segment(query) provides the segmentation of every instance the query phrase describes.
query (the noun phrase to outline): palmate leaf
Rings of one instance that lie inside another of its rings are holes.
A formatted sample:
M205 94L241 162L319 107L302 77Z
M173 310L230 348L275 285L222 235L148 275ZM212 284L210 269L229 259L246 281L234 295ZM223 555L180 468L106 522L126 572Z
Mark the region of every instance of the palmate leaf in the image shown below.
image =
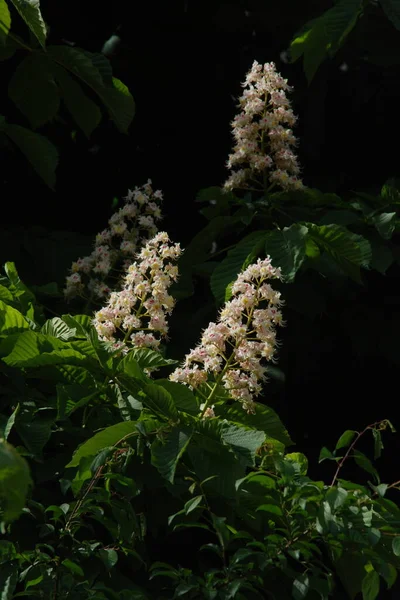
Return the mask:
M0 337L5 337L17 333L25 331L29 329L29 324L20 312L11 306L7 304L0 300Z
M5 46L7 39L8 34L11 26L11 17L6 0L0 0L0 45Z
M47 30L40 10L40 0L11 0L12 3L29 28L38 40L41 46L44 48L46 43Z
M222 303L227 298L226 291L227 286L233 282L244 266L246 266L257 257L264 244L268 231L261 230L252 233L241 240L233 249L228 252L227 256L215 269L211 277L210 283L213 294L218 303Z
M58 153L54 145L46 138L36 133L18 125L8 124L3 124L1 129L25 156L37 173L50 188L53 189L56 181L55 171L58 163Z
M124 421L106 428L99 432L81 445L74 453L71 461L66 466L66 468L74 467L78 466L82 458L96 456L101 450L117 445L119 442L133 434L137 433L136 423L132 421Z
M161 438L156 439L152 444L151 449L151 462L157 469L161 475L171 483L173 483L175 473L178 462L188 446L192 435L190 428L186 427L175 427Z
M310 83L320 65L325 59L327 55L333 56L343 43L348 35L357 23L358 19L362 13L362 8L363 4L362 0L339 0L335 5L320 16L306 24L295 36L290 45L290 53L292 62L296 62L303 54L303 67L309 84Z
M288 283L293 281L297 272L303 263L306 256L306 239L308 231L307 227L298 224L294 224L289 227L285 227L283 230L272 231L266 238L265 245L265 253L270 256L273 266L281 268L283 279Z
M35 129L52 120L56 115L59 109L60 100L58 90L52 70L52 61L42 52L33 52L20 62L16 68L9 83L8 92L10 98L21 112L26 116L29 121L31 126Z
M54 74L59 87L66 107L77 124L81 129L88 139L95 128L98 126L101 120L101 112L99 107L85 94L80 85L64 68L59 65L54 65Z
M83 52L79 49L65 46L48 46L47 51L48 55L57 63L91 88L99 97L106 107L111 117L120 131L127 133L128 128L133 118L135 109L133 99L127 87L123 84L118 79L112 78L111 84L106 84L104 78L104 70L99 70L99 64L98 57L87 52Z
M341 270L356 281L361 283L360 266L368 267L370 263L372 254L370 244L366 239L359 235L353 233L345 228L338 225L328 225L320 226L310 223L306 223L309 237L314 242L331 257L332 257Z

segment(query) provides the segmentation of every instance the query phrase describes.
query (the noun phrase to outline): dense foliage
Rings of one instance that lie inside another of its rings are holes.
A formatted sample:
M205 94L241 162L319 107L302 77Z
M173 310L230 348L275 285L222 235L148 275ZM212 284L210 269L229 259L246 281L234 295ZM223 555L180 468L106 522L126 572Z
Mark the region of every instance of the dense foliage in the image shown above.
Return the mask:
M375 273L383 280L391 269L397 269L400 184L390 177L377 192L328 193L303 184L294 134L296 119L286 94L291 88L272 63L254 63L243 84L238 113L232 123L233 145L225 184L199 190L197 200L203 224L183 250L161 230L163 192L154 191L150 180L114 201L107 228L97 234L90 254L76 257L68 273L61 274L65 284L25 285L11 256L0 278L0 598L134 600L179 598L304 600L353 599L374 600L395 588L400 564L400 534L399 475L381 479L376 462L384 467L384 446L397 431L389 418L378 416L369 423L360 409L360 430L346 429L333 447L323 446L319 454L319 477L314 477L315 466L287 429L275 395L266 393L284 380L287 354L307 355L324 316L338 303L349 304L349 322L354 330L351 301ZM121 132L126 133L133 117L133 100L126 86L113 76L105 54L88 52L71 45L46 45L47 31L37 0L0 0L0 39L3 59L19 58L9 84L9 96L31 128L3 122L2 134L22 151L48 186L54 187L57 153L51 141L34 131L51 121L71 118L88 138L101 120L98 97ZM303 27L290 44L292 62L304 54L304 70L310 82L327 55L333 57L374 2L343 0ZM398 20L396 1L384 0L381 8L397 28ZM10 28L15 16L26 23L29 44ZM301 323L308 336L285 336L284 324L295 329ZM307 414L307 397L297 397ZM59 99L71 115L65 117Z

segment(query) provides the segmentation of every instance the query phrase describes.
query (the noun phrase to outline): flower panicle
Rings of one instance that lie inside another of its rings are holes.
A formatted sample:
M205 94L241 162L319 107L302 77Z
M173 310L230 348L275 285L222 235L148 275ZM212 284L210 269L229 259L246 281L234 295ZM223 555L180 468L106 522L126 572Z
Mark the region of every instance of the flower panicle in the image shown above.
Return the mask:
M126 270L131 263L138 249L158 232L157 222L162 219L160 204L163 198L161 190L153 191L151 179L145 184L132 190L128 190L128 194L123 198L124 204L109 220L107 228L96 235L94 248L91 254L74 262L71 267L71 273L66 279L64 294L68 300L80 296L103 300L108 298L114 286L109 285L109 278L119 267Z
M226 303L221 310L217 322L211 322L203 332L200 342L185 358L183 364L170 375L170 380L187 385L194 390L206 383L212 395L218 383L222 384L232 398L241 402L245 411L254 412L254 400L261 392L263 383L266 379L266 362L274 360L277 343L276 336L276 327L284 325L280 308L283 304L280 293L272 288L268 280L281 278L281 270L272 266L269 256L250 265L239 275L232 287L232 299ZM205 412L208 406L205 402Z
M240 113L236 115L232 123L232 134L234 138L234 148L227 161L227 166L231 173L224 185L225 192L236 189L245 189L259 185L260 190L265 188L265 177L271 186L275 184L286 190L296 190L304 187L299 175L300 169L293 147L298 144L291 128L295 125L297 119L285 94L292 89L287 82L277 71L273 62L262 65L255 60L242 85L245 89L239 99Z
M178 276L178 268L175 264L182 252L180 245L171 243L166 232L159 232L145 244L136 256L137 260L128 267L121 291L111 293L106 306L95 313L93 323L101 340L112 343L116 348L128 349L128 344L138 347L158 348L162 339L167 337L168 330L167 315L171 314L175 303L174 298L168 293L168 289Z

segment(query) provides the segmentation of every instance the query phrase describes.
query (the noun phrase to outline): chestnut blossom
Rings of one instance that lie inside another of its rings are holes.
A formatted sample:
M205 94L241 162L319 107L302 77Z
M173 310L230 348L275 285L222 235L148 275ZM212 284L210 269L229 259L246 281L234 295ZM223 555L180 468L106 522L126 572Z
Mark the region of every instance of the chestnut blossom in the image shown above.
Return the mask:
M286 80L277 71L274 63L260 64L255 60L251 69L247 74L245 81L242 85L245 89L239 100L240 113L236 115L232 123L232 133L235 141L233 150L226 165L232 173L223 186L226 191L238 188L244 189L257 186L264 190L266 180L271 184L277 184L285 190L304 188L299 178L300 168L292 148L297 142L291 128L295 124L296 119L286 95L291 89Z
M280 292L274 290L267 280L281 278L281 270L272 266L270 257L263 260L259 259L240 273L232 287L232 299L224 304L216 323L211 322L203 332L199 345L186 355L183 365L175 370L170 376L171 381L183 383L193 389L199 388L206 401L203 405L203 416L214 416L213 407L208 408L209 401L213 398L218 384L222 384L233 399L240 401L247 412L254 412L254 400L261 392L263 383L266 379L266 362L274 360L276 345L276 326L283 325L282 316L279 308L282 304Z
M66 279L66 285L64 291L65 297L69 299L79 296L86 296L97 299L107 299L111 291L111 287L107 284L110 276L117 274L120 269L125 270L132 262L138 249L156 234L158 230L156 222L163 218L159 205L162 199L162 191L152 191L151 179L146 184L129 191L124 200L125 204L115 213L111 217L108 223L109 227L96 235L94 249L90 255L74 262L71 267L71 274Z
M168 289L172 282L177 280L178 269L174 262L178 259L182 252L179 244L172 244L166 232L160 232L145 244L137 256L137 260L130 265L124 278L122 290L118 292L112 292L105 307L95 313L93 323L101 340L110 342L116 347L127 347L128 342L135 347L147 347L155 349L159 347L161 339L167 337L168 327L166 316L171 314L174 304L174 299L168 293Z

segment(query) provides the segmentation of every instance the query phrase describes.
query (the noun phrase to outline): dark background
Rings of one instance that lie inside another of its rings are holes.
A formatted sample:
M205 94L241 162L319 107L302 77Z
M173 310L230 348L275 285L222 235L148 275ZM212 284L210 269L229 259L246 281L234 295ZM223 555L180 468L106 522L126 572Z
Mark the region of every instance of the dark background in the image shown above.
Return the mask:
M292 104L298 116L299 153L306 185L349 197L352 189L376 193L387 178L400 175L398 160L399 118L400 34L386 18L379 5L372 6L336 56L322 64L310 86L306 81L300 61L290 65L281 59L295 33L305 22L332 6L329 1L247 0L232 2L204 0L131 2L119 0L103 4L93 1L41 0L42 13L50 28L49 43L73 42L89 51L100 51L105 41L117 31L122 42L111 60L115 76L127 84L136 101L136 114L128 136L120 134L106 119L88 142L79 132L73 140L70 126L56 122L40 129L59 147L60 159L55 192L49 190L22 160L3 152L0 186L3 220L0 247L0 260L13 260L27 284L61 283L72 260L88 252L95 233L103 228L110 215L112 199L151 178L156 189L164 190L165 227L173 240L185 246L204 224L194 200L200 188L222 184L227 174L224 165L231 146L230 122L234 115L241 82L253 62L275 61L279 70L294 88ZM371 422L388 417L399 427L397 382L400 357L398 341L400 337L398 263L393 264L385 277L373 272L364 273L364 286L351 285L328 290L323 312L312 320L292 305L284 313L289 325L284 332L280 366L286 374L286 385L271 384L265 399L280 413L299 448L316 460L322 443L331 447L345 429L359 429ZM400 478L397 458L400 445L397 435L387 439L381 467L383 481L390 482ZM2 64L1 110L11 121L25 125L24 119L7 100L7 82L15 66L14 59ZM185 334L175 321L174 334L185 342ZM311 277L304 285L314 285Z

